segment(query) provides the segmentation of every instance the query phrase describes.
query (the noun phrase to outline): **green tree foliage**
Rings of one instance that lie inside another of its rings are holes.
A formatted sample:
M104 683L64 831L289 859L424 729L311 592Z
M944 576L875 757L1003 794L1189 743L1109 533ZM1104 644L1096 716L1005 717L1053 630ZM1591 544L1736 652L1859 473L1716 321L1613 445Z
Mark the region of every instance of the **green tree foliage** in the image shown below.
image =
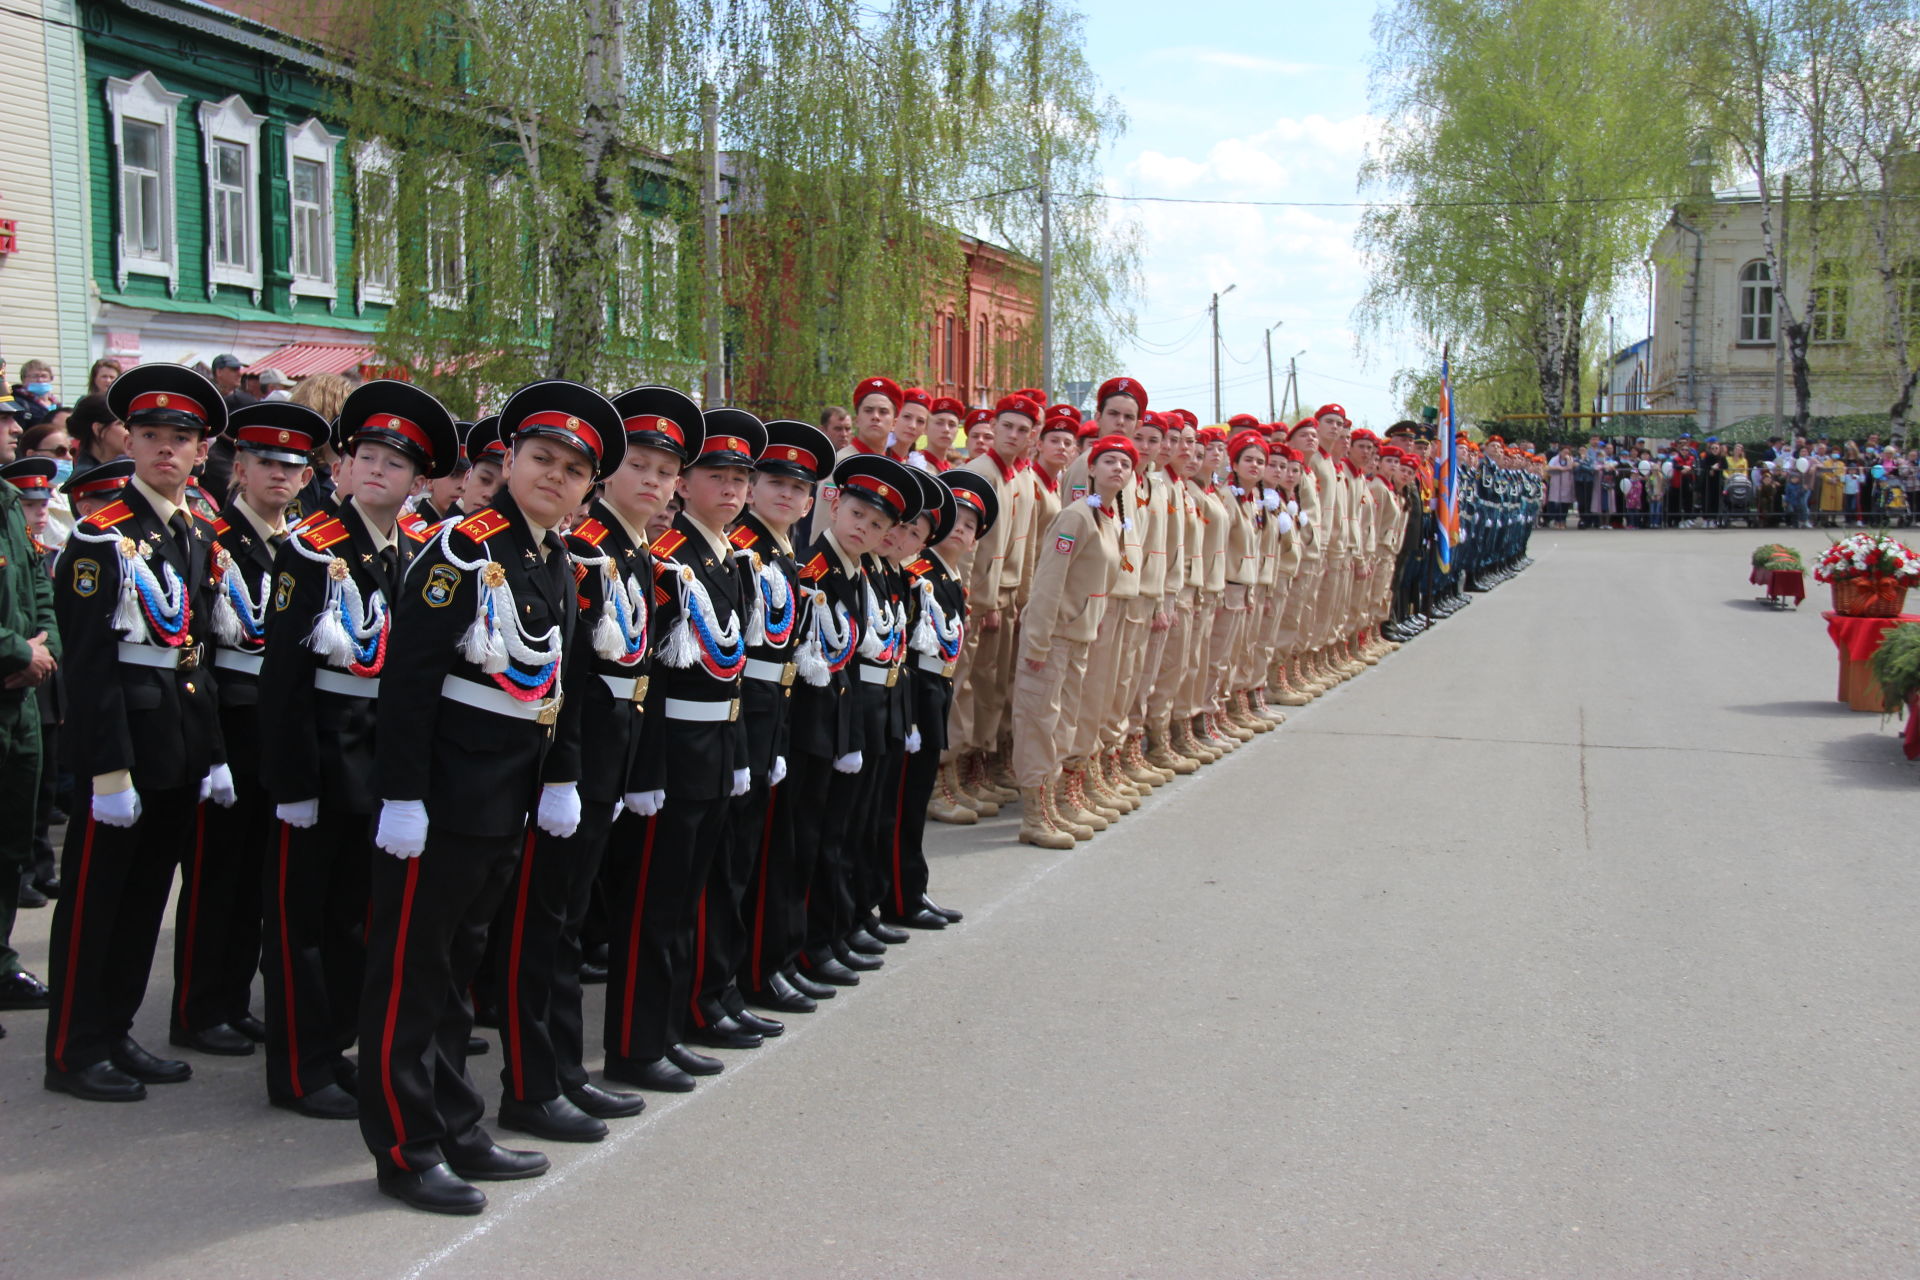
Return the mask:
M1376 103L1387 124L1362 173L1362 186L1391 200L1364 215L1357 239L1371 261L1371 284L1357 311L1365 332L1411 323L1437 347L1450 342L1463 377L1462 405L1480 412L1545 412L1550 432L1563 429L1562 414L1579 408L1591 347L1605 330L1594 322L1628 283L1681 180L1689 132L1685 98L1669 73L1673 51L1659 6L1647 0L1398 0L1377 18Z

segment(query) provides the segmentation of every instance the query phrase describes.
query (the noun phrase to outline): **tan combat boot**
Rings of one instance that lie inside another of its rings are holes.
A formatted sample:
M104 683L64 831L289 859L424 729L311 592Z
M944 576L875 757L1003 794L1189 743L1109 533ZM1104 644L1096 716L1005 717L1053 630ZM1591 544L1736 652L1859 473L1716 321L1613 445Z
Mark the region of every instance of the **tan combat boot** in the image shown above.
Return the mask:
M1155 720L1150 737L1150 747L1145 756L1146 761L1154 767L1178 776L1188 775L1196 771L1200 762L1187 756L1172 738L1171 716L1167 715Z
M1005 804L1020 799L1023 789L1019 787L1012 775L1007 756L999 752L984 753L984 780L1001 804Z
M1194 733L1192 721L1185 717L1174 717L1171 722L1170 731L1174 749L1182 756L1203 767L1218 758L1212 750L1200 743Z
M957 763L950 760L941 765L937 773L934 794L928 805L928 815L936 821L956 825L972 825L978 822L979 814L961 799L956 780Z
M1059 791L1061 786L1060 776L1056 775L1041 788L1042 801L1046 808L1046 817L1049 825L1071 836L1077 841L1091 840L1096 832L1091 825L1075 821L1069 818L1061 808Z
M1021 843L1047 849L1071 849L1075 843L1073 836L1050 825L1047 820L1044 799L1040 788L1026 788L1021 791L1022 816L1017 839Z
M1074 820L1091 827L1096 831L1104 830L1119 816L1118 812L1102 805L1087 790L1087 770L1085 762L1070 761L1063 767L1062 778L1066 785L1063 812Z
M959 758L955 777L962 803L973 809L983 818L998 815L1000 805L990 792L980 784L981 753L977 752L966 752Z

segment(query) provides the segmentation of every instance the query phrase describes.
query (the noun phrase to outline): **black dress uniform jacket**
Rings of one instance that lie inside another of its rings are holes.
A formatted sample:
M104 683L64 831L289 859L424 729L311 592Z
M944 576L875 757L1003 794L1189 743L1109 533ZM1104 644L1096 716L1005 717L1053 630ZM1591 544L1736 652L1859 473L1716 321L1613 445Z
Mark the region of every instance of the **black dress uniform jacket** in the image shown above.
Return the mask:
M930 590L941 617L948 624L964 624L967 613L966 588L937 555L930 551L906 566L908 593L914 605L908 632L910 684L912 691L912 724L921 734L921 751L943 752L948 745L947 724L954 688L952 664L944 664L944 673L925 669L934 658L912 648L911 639L922 618L921 590Z
M745 584L748 609L766 606L754 598L764 590L758 580L761 566L769 567L784 580L792 625L782 641L748 646L749 661L768 663L783 670L778 684L754 677L742 681L742 721L752 727L747 741L747 761L757 784L764 783L776 758L787 756L790 740L790 710L795 683L794 651L812 620L799 591L798 570L791 555L781 550L779 542L759 519L748 511L728 539L737 550L736 560ZM767 607L766 622L770 626L776 621Z
M790 746L795 750L831 760L861 749L862 739L850 692L855 678L851 652L838 670L831 671L826 686L817 686L803 680L796 683L795 705L790 721ZM862 574L847 575L832 544L823 533L816 539L802 559L798 577L802 590L809 592L807 626L802 642L813 638L821 622L815 610L848 618L847 643L856 651L864 622ZM815 601L813 592L825 597Z
M560 735L547 759L544 778L553 782L575 781L584 799L611 805L636 788L644 700L650 687L653 651L651 635L643 631L639 660L629 664L600 655L591 639L607 602L609 572L630 586L648 614L640 620L648 625L654 606L654 561L648 546L634 542L615 513L596 501L588 518L566 536L578 616L579 641L568 648L562 721L571 721L569 732ZM635 696L617 699L609 681L635 681Z

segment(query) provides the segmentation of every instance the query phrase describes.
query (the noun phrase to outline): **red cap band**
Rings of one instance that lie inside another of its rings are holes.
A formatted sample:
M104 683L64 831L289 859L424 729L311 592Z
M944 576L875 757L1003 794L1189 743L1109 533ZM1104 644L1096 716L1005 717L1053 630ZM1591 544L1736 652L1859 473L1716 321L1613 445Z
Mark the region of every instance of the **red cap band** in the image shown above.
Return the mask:
M597 462L603 454L602 440L598 432L582 419L558 410L551 410L532 414L522 420L518 430L524 432L530 429L547 429L563 432L577 439L583 449Z
M236 443L275 447L304 452L312 452L316 442L313 434L301 430L259 425L241 427L235 435Z
M433 457L434 451L430 437L420 426L412 421L394 414L376 414L367 419L361 426L360 431L355 433L355 439L362 432L373 430L389 431L399 435L418 447L428 458Z
M196 418L204 425L208 420L208 413L205 407L195 400L176 391L155 391L135 396L129 403L127 412L129 417L140 412L155 410L167 410L186 413Z
M700 455L723 452L736 452L752 458L754 452L743 438L723 435L706 437Z
M905 511L905 497L883 481L868 475L851 476L843 482L843 487L850 486L868 491L881 498L896 516Z
M651 432L665 435L679 445L685 446L685 439L683 431L672 419L650 415L641 415L623 419L623 429L630 434L638 432Z
M817 472L819 468L818 458L810 451L791 445L770 446L757 461L764 462L772 461L793 463Z

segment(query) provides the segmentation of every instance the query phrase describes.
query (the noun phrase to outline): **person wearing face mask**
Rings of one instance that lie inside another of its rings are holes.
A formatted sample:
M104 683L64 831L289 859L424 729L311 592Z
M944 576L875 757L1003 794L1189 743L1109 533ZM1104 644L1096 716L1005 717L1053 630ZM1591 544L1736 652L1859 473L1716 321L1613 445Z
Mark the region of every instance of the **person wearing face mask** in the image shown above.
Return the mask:
M42 531L36 535L43 546L56 555L63 548L73 526L74 519L69 502L61 487L72 477L73 444L65 426L47 422L23 431L17 451L21 458L46 458L53 462L54 470L46 521Z
M56 396L52 368L47 362L37 359L25 361L21 369L22 381L12 387L13 399L17 402L20 425L23 429L48 421L61 406Z

